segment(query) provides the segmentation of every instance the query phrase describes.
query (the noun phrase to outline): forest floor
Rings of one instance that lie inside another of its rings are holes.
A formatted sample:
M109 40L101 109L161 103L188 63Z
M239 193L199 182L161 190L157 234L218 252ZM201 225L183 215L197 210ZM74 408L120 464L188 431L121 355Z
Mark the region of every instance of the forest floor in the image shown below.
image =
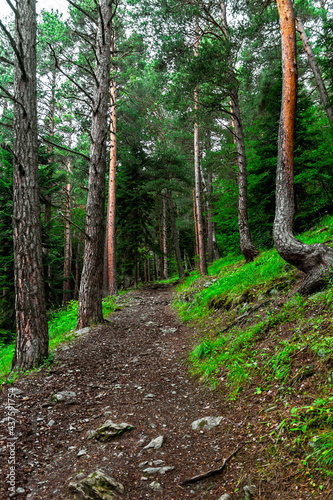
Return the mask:
M0 485L0 499L11 498L6 481L9 459L15 452L15 498L31 500L70 499L69 483L77 478L83 478L99 469L123 485L125 491L120 497L127 500L152 499L172 500L191 499L206 499L219 500L222 495L229 494L233 500L244 498L244 487L254 484L256 498L264 499L305 500L312 498L333 498L333 494L321 492L312 493L308 482L301 480L292 462L280 462L266 474L257 473L265 470L265 461L269 453L266 441L261 441L264 419L258 416L270 406L270 399L258 398L254 391L245 392L233 402L223 392L213 391L190 376L187 362L189 352L202 333L182 323L170 307L173 289L166 284L130 292L119 299L119 309L110 316L110 324L99 326L79 335L71 343L61 345L54 351L54 362L15 381L13 385L4 384L0 396L0 404L4 410L0 440L3 479ZM108 442L102 442L87 438L87 432L98 428L107 420L129 424L133 429ZM220 467L230 457L221 473L195 483L182 486L182 480ZM198 430L192 429L192 422L205 417L223 417L218 425L208 431L203 424ZM9 441L6 413L9 407L16 409L13 441ZM151 440L163 435L163 444L159 449L145 448ZM61 401L55 401L55 395L67 390ZM16 444L8 447L8 442Z

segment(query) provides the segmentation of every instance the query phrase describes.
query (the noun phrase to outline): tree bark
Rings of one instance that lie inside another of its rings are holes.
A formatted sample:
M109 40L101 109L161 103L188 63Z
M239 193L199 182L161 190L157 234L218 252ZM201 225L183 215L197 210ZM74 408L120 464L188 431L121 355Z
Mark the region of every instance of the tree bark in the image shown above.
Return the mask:
M168 279L168 270L167 251L167 220L166 201L166 197L167 196L163 195L162 204L162 233L163 255L163 279Z
M117 143L116 128L117 124L116 97L116 83L112 79L110 92L111 106L110 133L110 155L109 178L109 188L107 214L107 258L108 280L108 291L109 295L118 295L116 261L116 173L117 151ZM114 54L115 48L115 40L112 36L111 47L112 54Z
M17 0L16 5L17 12L15 22L15 40L17 51L14 76L14 115L13 126L14 130L13 167L13 204L14 270L16 325L17 334L15 351L12 363L12 370L28 370L40 365L48 355L48 328L46 312L42 253L41 215L38 178L38 157L36 83L36 9L35 0Z
M68 159L67 164L67 169L68 181L66 185L65 193L66 199L66 207L65 212L66 216L65 225L65 237L64 260L64 273L63 296L63 305L66 309L67 304L70 299L71 281L71 266L72 256L71 233L71 183L70 179L71 169L71 161L72 160Z
M75 277L74 294L73 296L74 300L78 300L80 284L80 260L81 240L81 233L79 233L78 238L77 249L76 253L75 266Z
M90 324L103 322L102 301L103 257L105 185L107 119L109 99L110 77L111 34L112 4L107 0L101 0L99 7L98 22L96 41L96 53L95 75L96 79L94 91L91 136L89 170L88 193L86 215L86 231L87 237L85 243L84 259L79 298L77 328L83 328Z
M239 103L238 90L238 83L232 67L231 61L228 62L231 72L231 77L233 81L230 94L230 104L232 115L232 123L235 133L234 139L237 147L238 179L239 196L238 197L238 223L240 238L240 245L241 251L245 258L246 262L251 262L257 257L259 253L252 241L249 224L247 202L247 171L246 156L244 134ZM220 0L222 28L223 38L228 41L228 35L226 11L226 0Z
M294 136L297 94L297 74L295 21L292 0L277 0L280 20L282 44L282 57L283 81L282 102L278 140L278 155L276 189L276 209L273 230L274 243L278 252L282 258L305 273L306 277L297 291L302 294L311 292L326 284L333 262L333 252L330 248L323 244L306 245L295 238L293 232L293 228L295 212L294 189Z
M252 242L248 219L247 198L247 171L245 145L244 135L240 111L237 86L234 86L231 92L230 98L232 111L234 119L234 126L237 151L238 175L238 185L239 189L238 202L238 222L240 238L240 245L241 251L245 258L246 262L252 262L258 255L258 251Z
M194 134L194 160L195 182L195 190L196 210L198 234L199 269L201 275L207 275L208 273L206 260L204 226L202 204L202 191L201 186L200 163L199 136L199 130L197 114L199 104L199 83L197 82L194 93L194 109L195 113ZM195 35L195 57L198 57L199 45L199 28L197 24Z
M179 240L176 225L176 221L174 208L172 196L172 191L169 189L167 189L167 195L169 207L171 227L173 238L175 252L179 278L181 278L184 276L184 272L181 255L179 244Z
M320 96L323 105L330 124L333 124L333 109L331 105L324 81L323 80L321 70L318 64L315 56L306 33L302 22L300 18L296 18L296 24L297 30L300 36L303 46L308 58L310 66L314 75L316 83Z

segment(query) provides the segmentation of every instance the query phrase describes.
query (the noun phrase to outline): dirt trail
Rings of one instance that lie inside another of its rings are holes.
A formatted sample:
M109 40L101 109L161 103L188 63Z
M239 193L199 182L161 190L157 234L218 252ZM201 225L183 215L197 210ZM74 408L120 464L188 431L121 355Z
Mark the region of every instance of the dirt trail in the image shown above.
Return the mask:
M244 440L246 433L246 415L238 412L234 404L222 400L219 395L206 389L188 376L186 361L193 331L181 323L169 306L172 296L170 288L140 290L129 294L130 302L112 315L110 325L99 327L58 348L54 364L17 381L13 386L22 392L15 397L17 411L15 433L18 438L16 442L16 488L20 488L16 498L39 499L69 499L68 482L79 473L87 475L99 468L122 483L125 489L124 500L150 499L178 500L190 498L218 500L223 493L232 494L237 486L236 480L243 478L239 487L249 484L243 450L230 460L223 474L196 484L180 487L181 480L221 466L223 460ZM87 439L86 432L96 428L108 420L131 423L136 428L113 441L105 444ZM190 423L205 416L223 416L222 424L208 431L193 430ZM8 471L8 436L7 421L3 420L0 442L6 475ZM157 472L149 475L142 472L146 467L155 466L156 464L175 467L162 475ZM71 400L55 403L51 396L61 391L72 391L76 394ZM165 440L160 450L143 449L151 440L162 435ZM9 498L7 483L3 480L0 487L0 498ZM1 394L1 408L7 403L8 385ZM154 481L160 483L161 491L152 491L150 484ZM230 415L236 410L237 421ZM143 462L149 462L144 466L138 467Z

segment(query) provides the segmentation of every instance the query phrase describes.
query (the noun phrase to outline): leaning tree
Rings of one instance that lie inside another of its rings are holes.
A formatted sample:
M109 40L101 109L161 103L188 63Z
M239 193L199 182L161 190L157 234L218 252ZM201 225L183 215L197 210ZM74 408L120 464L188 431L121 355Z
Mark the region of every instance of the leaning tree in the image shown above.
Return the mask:
M333 263L333 250L323 244L307 245L295 238L293 231L295 212L294 183L294 138L297 95L296 31L292 0L277 0L281 28L283 81L282 100L278 140L278 153L276 187L276 208L273 229L273 237L277 251L284 260L306 273L306 277L297 291L302 294L313 291L324 285L331 271Z

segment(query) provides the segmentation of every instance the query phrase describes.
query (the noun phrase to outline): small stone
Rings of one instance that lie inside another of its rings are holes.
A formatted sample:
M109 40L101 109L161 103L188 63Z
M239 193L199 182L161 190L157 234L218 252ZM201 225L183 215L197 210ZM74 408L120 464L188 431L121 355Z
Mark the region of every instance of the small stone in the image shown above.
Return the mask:
M55 421L51 419L48 423L48 426L51 427L55 424Z
M79 480L83 479L85 476L82 472L76 475L76 479Z
M153 398L156 396L153 394L149 394L144 397L146 398Z
M11 394L19 395L23 394L23 391L20 389L15 387L11 387L8 389L8 393Z
M111 421L112 420L108 420L95 430L91 430L87 432L87 438L94 439L105 442L111 440L127 431L128 431L134 428L133 426L127 423L123 422L119 424Z
M143 470L144 473L149 474L154 474L158 473L162 475L165 474L165 473L175 469L175 467L171 466L165 466L163 467L150 467Z
M148 461L145 461L138 464L140 465L137 465L141 468L147 465L148 463Z
M193 430L210 430L215 427L219 425L223 419L222 415L217 417L206 417L199 419L195 421L191 424Z
M149 487L154 491L161 491L162 489L161 485L157 481L153 481L153 482L149 484Z
M21 487L19 487L16 489L16 493L18 494L22 494L25 493L25 489Z
M153 463L155 466L159 466L163 464L164 462L164 460L154 460Z
M143 448L145 449L159 449L161 448L164 441L164 437L162 436L158 436L158 437L150 441L150 443Z
M231 496L228 494L224 494L217 500L231 500Z
M245 500L250 500L254 497L256 488L254 485L248 485L243 488L243 489L245 496Z
M76 397L76 393L72 391L63 391L56 394L54 394L54 397L57 402L61 402L70 400Z
M77 453L77 457L80 457L86 455L87 453L86 449L82 449Z

